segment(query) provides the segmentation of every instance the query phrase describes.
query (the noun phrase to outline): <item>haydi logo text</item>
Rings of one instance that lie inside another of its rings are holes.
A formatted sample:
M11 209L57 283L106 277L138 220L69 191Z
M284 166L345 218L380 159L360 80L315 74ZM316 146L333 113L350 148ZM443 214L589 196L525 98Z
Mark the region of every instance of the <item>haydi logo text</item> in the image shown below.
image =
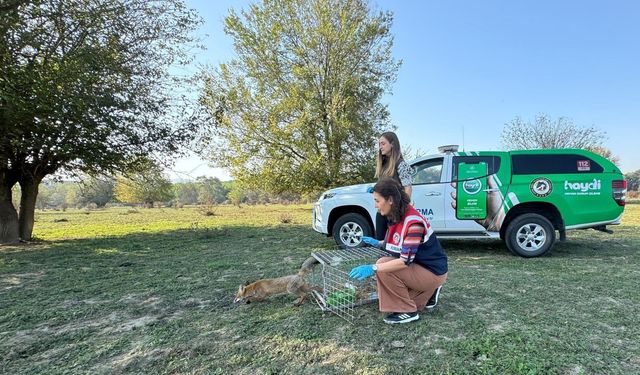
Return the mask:
M585 192L589 191L600 190L601 188L601 180L594 179L592 182L570 182L565 180L564 185L564 190Z

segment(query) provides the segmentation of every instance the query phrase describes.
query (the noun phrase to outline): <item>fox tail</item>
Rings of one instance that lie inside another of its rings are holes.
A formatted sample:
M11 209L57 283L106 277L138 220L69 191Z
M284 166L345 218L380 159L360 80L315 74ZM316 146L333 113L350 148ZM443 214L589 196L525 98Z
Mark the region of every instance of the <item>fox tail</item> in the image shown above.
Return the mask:
M298 275L303 276L307 275L307 274L313 270L313 269L319 262L317 259L311 256L311 257L307 258L302 264L300 269L298 273Z

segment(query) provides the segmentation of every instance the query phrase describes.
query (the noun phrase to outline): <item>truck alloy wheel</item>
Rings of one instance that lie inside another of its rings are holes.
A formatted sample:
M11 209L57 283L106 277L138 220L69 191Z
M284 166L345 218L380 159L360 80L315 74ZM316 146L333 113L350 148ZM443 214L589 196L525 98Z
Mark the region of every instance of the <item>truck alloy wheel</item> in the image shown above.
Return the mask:
M519 216L509 223L506 233L505 240L507 247L515 254L525 257L532 257L539 256L547 252L551 247L555 241L555 229L549 220L542 215L530 213Z
M344 247L354 247L360 244L362 236L370 236L372 232L371 227L364 217L362 215L355 213L350 213L342 216L335 222L332 232L334 239L339 246Z

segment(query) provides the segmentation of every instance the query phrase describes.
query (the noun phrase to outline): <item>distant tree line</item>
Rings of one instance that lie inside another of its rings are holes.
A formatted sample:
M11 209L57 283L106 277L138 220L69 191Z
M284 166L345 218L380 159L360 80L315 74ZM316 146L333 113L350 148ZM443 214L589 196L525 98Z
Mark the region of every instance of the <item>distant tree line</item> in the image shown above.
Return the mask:
M186 205L246 204L295 203L305 202L309 199L298 194L288 193L276 194L244 188L232 181L221 181L217 178L201 176L193 181L179 182L173 183L165 179L158 178L164 182L144 186L140 181L135 181L120 177L91 177L82 182L48 180L40 184L36 207L41 210L46 209L66 210L68 208L102 208L106 206L117 204L128 205L139 205L147 207L182 207ZM16 186L13 193L13 204L18 210L20 202L20 188Z
M308 202L316 197L290 193L277 194L245 188L233 181L221 181L217 178L201 176L192 181L172 182L162 177L156 177L155 184L146 179L148 185L144 186L143 182L129 180L122 177L91 177L82 182L62 181L49 180L42 183L39 188L39 193L36 203L37 209L98 208L114 204L174 207L182 207L186 205L247 204L290 203ZM635 198L639 196L640 184L640 169L625 174L630 198ZM18 208L20 200L20 191L18 185L14 189L13 200L14 206Z

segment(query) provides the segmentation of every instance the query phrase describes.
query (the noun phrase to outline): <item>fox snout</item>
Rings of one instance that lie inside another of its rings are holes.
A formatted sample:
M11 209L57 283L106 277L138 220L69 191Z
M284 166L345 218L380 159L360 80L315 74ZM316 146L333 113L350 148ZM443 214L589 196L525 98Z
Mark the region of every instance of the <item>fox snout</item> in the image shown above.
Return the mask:
M245 302L243 303L249 304L250 302L250 300L249 300L244 297L236 296L235 300L234 298L234 303Z
M248 298L249 296L247 292L246 285L240 285L236 294L234 301L234 303L238 303L244 301L249 304L249 300Z

